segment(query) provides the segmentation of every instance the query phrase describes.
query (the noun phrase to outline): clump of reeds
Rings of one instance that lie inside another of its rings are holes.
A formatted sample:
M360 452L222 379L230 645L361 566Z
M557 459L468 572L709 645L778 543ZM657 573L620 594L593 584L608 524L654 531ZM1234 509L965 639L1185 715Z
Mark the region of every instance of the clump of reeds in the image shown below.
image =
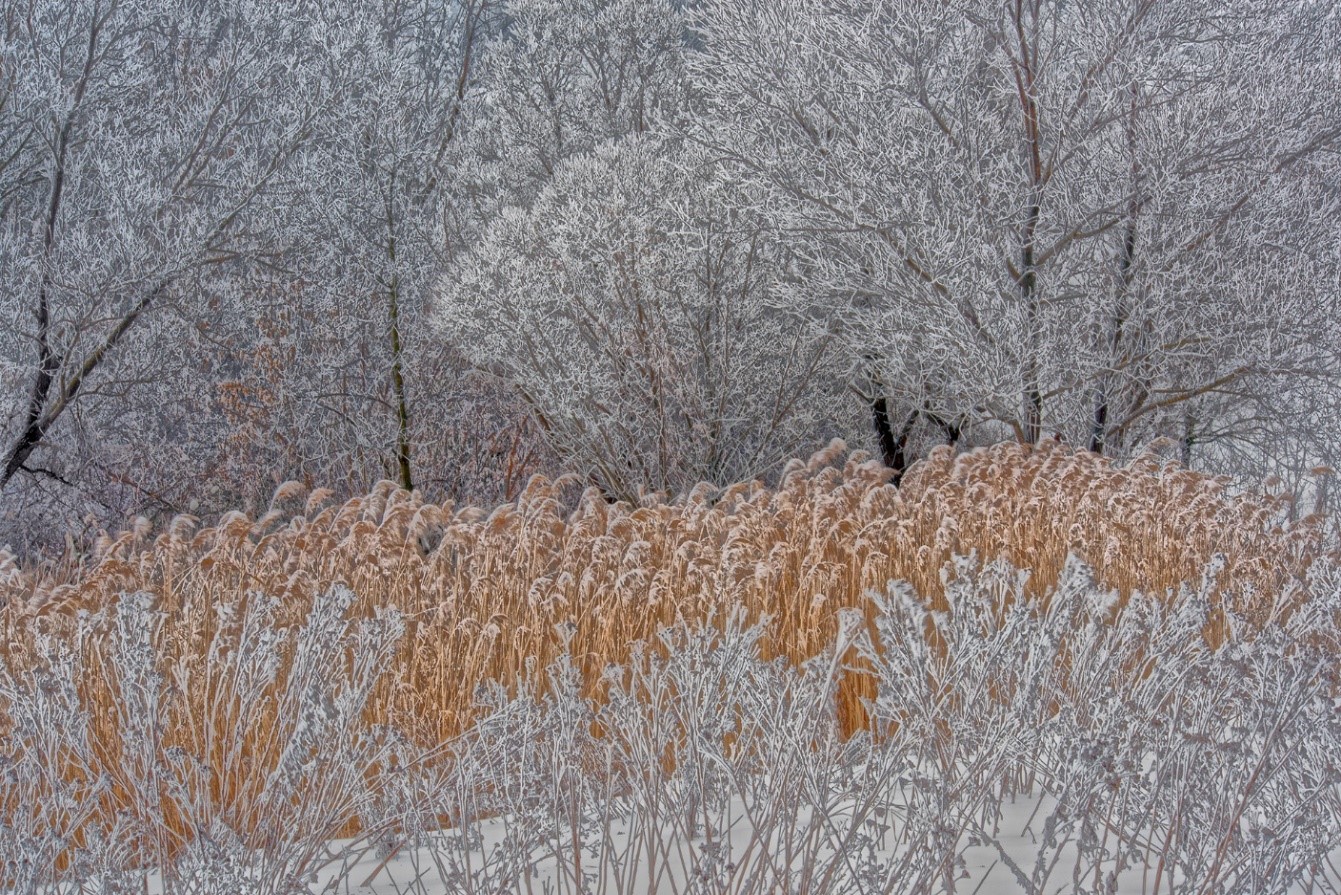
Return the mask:
M262 777L280 762L281 744L261 734L274 719L237 720L238 696L212 687L171 689L183 669L208 682L214 660L245 635L239 623L255 600L267 599L266 623L282 632L302 629L319 597L338 585L355 595L345 612L350 625L395 610L406 628L361 711L368 729L386 725L421 745L442 742L468 728L476 714L475 691L486 680L512 686L527 667L547 667L567 645L593 689L606 666L627 661L630 646L681 620L696 623L740 612L749 621L768 617L765 652L799 663L833 644L842 609L869 609L863 594L905 580L933 607L942 607L955 556L1004 561L1031 574L1025 594L1050 593L1071 554L1091 565L1100 583L1119 592L1169 593L1219 567L1212 591L1255 624L1267 624L1304 596L1300 582L1324 546L1316 519L1287 524L1277 502L1228 492L1225 481L1145 458L1123 466L1049 442L1034 448L1009 443L956 456L945 448L914 467L896 489L885 466L836 442L807 461L791 461L775 489L751 481L720 489L703 484L680 498L609 504L593 488L567 507L561 501L571 483L534 477L516 501L491 510L433 504L384 482L367 495L334 506L323 490L304 497L299 485L287 483L259 520L234 512L208 528L181 516L155 536L143 525L101 540L93 557L24 573L0 563L0 619L6 646L0 659L16 672L40 662L35 637L65 639L90 654L79 696L107 740L115 740L120 692L102 668L98 643L80 622L128 593L144 594L156 621L149 641L181 730L163 732L164 741L198 743L222 725L241 729L247 769ZM848 730L864 724L863 698L873 695L872 682L852 674L839 691L838 716ZM270 691L282 695L295 675L295 649L280 648ZM215 797L253 791L241 779L214 781ZM1226 637L1223 619L1211 618L1204 633L1211 639Z

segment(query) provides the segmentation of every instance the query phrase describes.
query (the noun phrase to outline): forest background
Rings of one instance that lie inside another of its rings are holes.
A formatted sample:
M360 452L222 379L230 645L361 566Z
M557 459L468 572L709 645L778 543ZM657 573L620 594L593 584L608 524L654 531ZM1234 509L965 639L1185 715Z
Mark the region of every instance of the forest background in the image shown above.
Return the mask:
M213 0L4 0L0 17L0 542L21 554L84 544L131 519L264 511L277 485L290 480L355 496L385 478L439 500L491 504L516 497L532 472L575 472L616 499L769 476L837 436L901 471L939 443L961 448L1049 436L1121 459L1153 445L1192 468L1244 476L1325 512L1339 444L1341 17L1332 1L1265 5L1241 0L955 0L946 3L816 0L297 0L283 4Z

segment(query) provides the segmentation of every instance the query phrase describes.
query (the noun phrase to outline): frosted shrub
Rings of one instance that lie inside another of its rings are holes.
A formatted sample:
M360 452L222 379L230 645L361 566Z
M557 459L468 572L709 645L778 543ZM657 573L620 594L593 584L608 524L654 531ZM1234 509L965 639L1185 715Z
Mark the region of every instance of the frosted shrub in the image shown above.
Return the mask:
M424 830L417 839L442 875L427 891L554 891L763 893L854 890L863 874L856 852L873 850L872 819L884 813L877 787L866 782L877 760L865 735L845 741L838 734L833 697L840 665L831 651L799 669L760 657L762 626L745 626L737 615L722 627L677 625L637 651L628 666L607 669L600 703L581 698L573 664L564 657L549 669L545 696L532 689L501 703L454 747L453 771L422 794L461 826L443 835Z
M880 678L880 695L873 708L877 730L915 731L920 786L905 810L914 815L921 805L943 818L944 840L926 844L948 855L966 845L990 848L1025 892L1196 891L1259 893L1285 891L1291 884L1313 883L1338 832L1337 794L1341 776L1341 718L1337 715L1334 662L1311 643L1319 618L1305 611L1290 624L1211 650L1203 637L1212 608L1209 585L1168 602L1136 595L1118 612L1114 596L1095 589L1088 569L1072 562L1055 591L1041 604L1024 602L1024 577L1007 567L960 563L957 578L946 583L949 612L930 612L903 587L880 601L877 649L868 642L862 651ZM1005 849L1002 838L1012 798L1029 793L1038 804L1029 825L1036 839L1025 855ZM928 879L917 891L936 889ZM940 888L954 889L948 874Z
M0 849L4 887L35 892L54 879L94 879L114 889L153 871L166 893L300 892L334 857L327 850L327 842L351 829L351 819L374 815L384 769L405 746L396 736L364 724L363 711L404 628L396 614L351 623L345 617L354 597L347 589L333 588L317 598L301 623L284 625L277 600L257 594L217 607L216 623L201 662L186 661L162 635L164 617L144 594L128 594L102 613L81 614L75 636L33 642L31 663L0 661L0 703L7 735L0 760L6 769ZM116 698L109 704L92 704L85 681L104 679ZM371 826L355 842L378 835Z
M73 645L61 640L47 637L32 644L33 651L44 657L44 663L17 673L6 663L0 663L0 704L5 708L0 754L0 808L0 880L16 893L35 892L40 882L49 876L58 859L92 811L98 794L109 782L91 767L87 713L80 705L72 674L77 661ZM104 840L93 842L71 869L77 872L88 868L108 844Z

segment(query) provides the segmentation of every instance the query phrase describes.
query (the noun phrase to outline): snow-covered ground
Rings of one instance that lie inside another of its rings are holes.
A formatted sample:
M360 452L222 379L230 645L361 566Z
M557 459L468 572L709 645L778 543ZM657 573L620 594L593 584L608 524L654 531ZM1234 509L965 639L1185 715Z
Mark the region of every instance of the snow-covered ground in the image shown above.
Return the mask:
M320 874L312 890L347 895L400 895L409 891L433 895L455 891L444 879L434 853L444 846L459 854L459 845L445 840L460 838L454 833L439 834L441 845L400 848L387 855L370 848L351 852L348 863L333 864ZM1030 874L1038 857L1038 834L1032 828L1052 803L1048 800L1022 798L1005 804L997 840L969 846L962 853L963 863L953 867L958 890L983 895L1018 895L1032 890L1017 880L996 845L1000 845L1005 857ZM714 846L704 838L673 844L670 865L655 869L628 844L628 823L615 823L608 836L615 849L607 854L599 879L589 890L598 893L677 893L691 891L689 881L696 858ZM722 844L727 860L775 870L786 879L786 867L779 866L776 842L771 854L758 854L746 806L737 798L730 803L730 835ZM516 892L572 891L572 868L560 868L554 856L538 856L530 880L513 880ZM508 821L499 818L479 824L480 839L469 849L473 864L484 876L491 858L503 850ZM1154 883L1145 867L1130 869L1119 878L1116 893L1152 893ZM1070 871L1076 859L1073 847L1057 854L1058 876L1045 892L1074 892ZM349 849L350 842L332 843L332 856ZM798 828L803 830L815 821L809 816L797 817ZM892 864L897 856L893 847L880 856ZM833 857L833 849L825 849L826 857ZM722 891L731 891L729 881Z
M574 867L560 867L555 856L536 852L528 879L500 877L497 869L508 838L509 820L502 818L483 821L465 848L458 832L435 833L431 842L415 846L378 847L344 840L331 843L327 854L328 866L311 879L309 891L345 895L446 895L458 892L555 893L585 891L593 893L664 895L688 892L731 892L742 886L748 873L776 873L780 883L776 891L785 893L789 877L780 843L757 843L747 808L739 798L729 804L729 836L718 844L705 837L668 844L669 862L657 867L630 837L629 823L615 820L605 836L587 840L587 889L574 887ZM1055 800L1024 797L1004 802L992 840L966 846L952 867L954 891L979 895L1020 895L1026 893L1112 892L1116 895L1145 895L1189 890L1176 867L1159 868L1156 854L1111 877L1075 877L1081 866L1075 845L1040 850L1041 826L1057 807ZM1331 866L1321 879L1290 885L1289 894L1333 892L1341 881L1341 842L1330 854ZM719 880L720 888L692 882L694 866L707 854L714 865L723 857L737 869ZM468 861L477 882L453 875L444 861ZM1016 874L1032 875L1041 861L1052 863L1042 888ZM897 847L890 846L878 856L890 865L897 863ZM800 835L815 822L808 814L796 818ZM821 878L799 891L826 892ZM162 893L161 884L149 886L151 895ZM822 850L827 859L835 856L832 848ZM566 839L570 831L559 828L560 837ZM952 891L943 882L937 891Z

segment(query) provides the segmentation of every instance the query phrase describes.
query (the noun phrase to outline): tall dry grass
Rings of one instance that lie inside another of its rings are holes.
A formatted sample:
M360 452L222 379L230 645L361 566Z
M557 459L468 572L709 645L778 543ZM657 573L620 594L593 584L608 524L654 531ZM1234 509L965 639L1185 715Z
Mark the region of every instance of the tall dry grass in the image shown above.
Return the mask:
M1267 624L1305 594L1301 581L1324 549L1323 528L1314 518L1290 523L1279 501L1228 492L1226 482L1147 458L1122 466L1051 442L1032 448L1009 443L957 456L943 448L915 466L896 490L884 466L836 442L809 460L789 463L776 490L751 481L720 490L705 485L676 500L650 498L640 506L607 503L593 490L564 506L575 485L534 478L516 501L490 511L433 504L384 483L367 496L330 506L328 493L284 485L260 520L233 513L206 529L181 516L156 536L143 525L100 542L94 555L23 572L10 561L0 572L0 626L6 661L14 670L43 661L33 646L36 637L75 638L81 612L96 612L127 592L145 592L158 622L151 635L165 681L191 679L204 684L164 689L174 729L162 732L163 742L193 751L234 748L206 731L234 730L246 758L205 755L205 764L234 769L211 779L212 799L237 804L241 817L260 803L253 780L279 761L279 738L267 733L285 720L263 715L240 721L227 678L210 682L209 651L242 635L228 629L260 594L279 599L272 622L279 630L303 625L317 597L339 582L356 594L349 618L372 618L388 606L402 612L407 628L363 714L369 726L388 724L418 743L441 743L472 724L476 686L489 679L513 686L528 667L546 668L567 642L594 687L602 668L628 659L629 646L680 620L722 619L738 606L749 620L770 616L766 650L799 663L834 643L840 609L867 606L863 593L905 579L931 604L944 606L944 582L955 556L1001 559L1030 572L1029 595L1048 593L1072 553L1093 566L1099 582L1120 592L1164 593L1200 579L1215 554L1225 558L1212 589L1256 625ZM83 637L87 674L79 689L102 743L120 744L117 688L95 638ZM865 723L861 699L873 695L871 680L851 674L840 691L839 719L850 730ZM105 807L113 813L136 795L112 788ZM100 759L113 774L123 758L111 744ZM1227 637L1224 618L1210 619L1206 637ZM277 693L294 670L282 667L274 687Z

